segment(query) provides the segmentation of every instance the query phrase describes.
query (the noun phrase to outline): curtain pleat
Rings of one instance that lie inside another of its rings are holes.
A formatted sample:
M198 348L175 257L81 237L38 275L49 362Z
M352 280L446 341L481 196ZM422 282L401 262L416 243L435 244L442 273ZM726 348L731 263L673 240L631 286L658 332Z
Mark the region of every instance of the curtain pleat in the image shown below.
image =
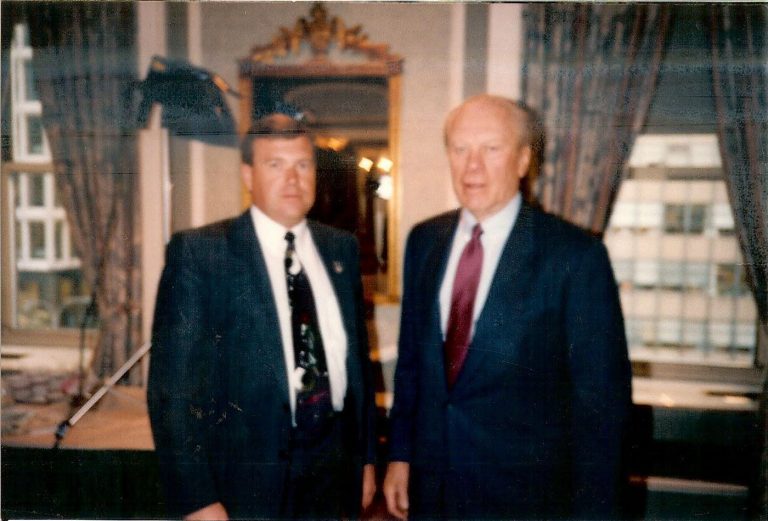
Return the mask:
M710 7L712 60L713 64L713 88L718 119L717 127L726 180L739 238L761 321L765 324L768 320L768 185L768 154L766 140L768 133L768 71L768 53L765 46L766 14L768 6L732 6L722 5Z
M717 130L725 175L736 228L750 285L758 308L760 335L764 341L768 340L768 213L768 82L768 49L766 39L768 5L714 5L709 8L712 61L712 75L717 115ZM768 518L768 372L764 367L764 381L761 405L761 419L763 427L761 470L758 485L757 511L762 519Z
M646 118L663 56L670 24L670 9L667 5L607 4L527 4L524 9L525 43L523 73L523 101L540 111L547 130L544 164L535 188L537 199L544 208L599 235L606 227L632 145Z
M108 376L118 369L138 346L140 339L140 238L138 234L138 188L135 134L133 130L133 88L136 78L134 41L134 4L111 2L70 2L64 3L30 3L28 10L34 69L43 109L43 121L51 148L57 187L69 217L71 230L82 262L84 275L95 291L100 323L100 333L93 367L98 376ZM131 383L138 383L139 370L130 374Z

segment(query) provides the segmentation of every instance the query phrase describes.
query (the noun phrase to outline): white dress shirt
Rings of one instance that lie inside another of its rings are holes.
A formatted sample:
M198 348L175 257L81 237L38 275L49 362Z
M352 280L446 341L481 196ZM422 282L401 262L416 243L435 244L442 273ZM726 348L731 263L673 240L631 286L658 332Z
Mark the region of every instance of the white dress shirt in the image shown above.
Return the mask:
M507 205L495 214L485 219L481 224L483 232L480 238L483 249L483 259L480 279L473 309L472 329L470 334L474 335L475 325L485 303L501 254L517 218L522 202L522 198L519 192ZM446 268L439 295L442 334L445 339L448 320L450 313L453 286L460 257L466 245L471 238L473 228L478 221L468 210L462 208L459 222L454 235Z
M296 253L310 282L315 303L330 381L332 405L335 411L342 411L347 385L346 363L347 349L347 338L338 301L329 276L307 226L306 219L289 229L295 234L295 245ZM296 372L291 320L291 312L288 294L284 262L287 245L285 235L289 230L270 218L255 206L251 206L251 214L255 229L268 271L278 316L289 387L291 410L295 413L296 391L301 387L300 372Z

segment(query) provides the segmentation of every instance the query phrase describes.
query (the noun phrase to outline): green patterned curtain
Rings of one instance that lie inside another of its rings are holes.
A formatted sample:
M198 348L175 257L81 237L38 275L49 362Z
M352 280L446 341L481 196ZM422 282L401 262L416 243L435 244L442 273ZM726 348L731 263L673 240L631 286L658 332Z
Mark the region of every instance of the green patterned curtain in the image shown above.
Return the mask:
M124 363L140 342L140 251L136 138L133 128L132 96L136 74L134 4L113 2L30 2L25 4L33 55L33 65L42 104L43 121L51 148L57 187L70 221L70 225L83 265L83 271L95 293L100 322L99 338L93 368L99 377L111 375ZM129 379L138 384L140 372L135 370Z
M768 50L766 43L768 25L768 5L714 5L709 7L713 89L717 114L717 128L724 170L738 236L759 314L761 338L768 342ZM761 473L758 486L758 495L760 518L768 520L768 403L768 370L764 369L764 391L761 403L761 411L763 428Z
M768 51L765 44L767 6L720 5L710 7L712 64L718 134L727 185L744 257L750 276L762 324L768 323L768 146Z
M604 231L635 138L642 128L653 96L670 26L670 8L664 5L562 3L558 4L527 4L524 9L525 46L523 72L523 101L541 112L547 133L544 161L534 190L537 200L545 209L598 234Z

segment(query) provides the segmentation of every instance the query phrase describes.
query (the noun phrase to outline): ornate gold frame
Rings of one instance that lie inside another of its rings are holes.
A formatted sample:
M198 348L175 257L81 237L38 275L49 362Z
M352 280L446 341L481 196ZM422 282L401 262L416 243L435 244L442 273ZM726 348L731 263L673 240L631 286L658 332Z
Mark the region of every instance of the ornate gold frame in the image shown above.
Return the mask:
M394 165L390 173L393 180L394 191L388 205L389 217L387 231L389 240L388 251L387 292L374 295L376 303L398 301L400 261L398 244L400 207L400 184L399 180L400 144L399 134L400 122L401 79L404 58L389 52L389 45L370 42L360 25L349 27L338 17L330 18L324 6L318 2L311 7L309 20L301 16L290 30L282 26L269 44L253 47L248 57L239 60L239 87L241 95L239 133L244 134L250 126L253 112L253 83L256 78L282 78L291 77L304 78L323 77L327 78L376 77L386 79L388 88L388 138L390 153ZM344 62L334 61L332 56L333 52L346 54ZM244 206L250 205L250 195L243 189Z

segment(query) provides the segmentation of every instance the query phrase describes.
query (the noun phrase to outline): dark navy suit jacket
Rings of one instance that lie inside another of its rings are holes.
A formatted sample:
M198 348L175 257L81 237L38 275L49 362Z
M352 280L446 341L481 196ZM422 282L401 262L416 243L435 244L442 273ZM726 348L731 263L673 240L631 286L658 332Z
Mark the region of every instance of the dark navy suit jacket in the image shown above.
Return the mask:
M611 518L617 515L623 437L631 403L631 377L619 298L609 259L602 243L564 221L523 204L515 225L505 245L486 302L478 318L466 361L452 390L446 384L438 296L459 212L447 213L417 225L410 234L406 252L401 327L393 409L391 413L391 460L410 462L411 517L492 518L500 519L575 517Z
M159 286L153 329L148 398L151 423L162 476L168 492L170 515L183 515L220 500L233 518L277 518L283 497L291 427L288 385L278 318L268 274L249 211L239 217L174 235L167 249L166 265ZM374 447L373 419L375 409L364 318L357 242L350 234L310 221L309 228L338 298L348 342L345 446L349 448L350 462L348 511L359 509L362 465L373 461Z

